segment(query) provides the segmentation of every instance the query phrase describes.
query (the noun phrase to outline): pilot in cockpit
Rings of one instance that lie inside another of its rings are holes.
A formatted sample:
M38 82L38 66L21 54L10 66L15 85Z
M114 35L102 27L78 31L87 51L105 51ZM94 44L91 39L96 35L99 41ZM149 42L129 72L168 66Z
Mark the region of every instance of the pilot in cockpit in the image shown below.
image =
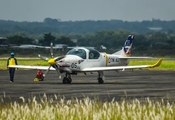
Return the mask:
M90 51L89 58L90 59L94 59L94 54L91 52Z

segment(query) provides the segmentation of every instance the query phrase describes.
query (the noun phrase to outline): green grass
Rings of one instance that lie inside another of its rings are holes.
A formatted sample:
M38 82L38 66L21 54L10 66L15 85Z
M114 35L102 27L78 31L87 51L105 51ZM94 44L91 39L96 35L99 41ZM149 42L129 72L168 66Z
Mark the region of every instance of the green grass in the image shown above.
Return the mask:
M17 57L18 63L20 65L35 65L46 66L50 64L46 63L48 62L40 59L33 58L29 58L21 59L22 58L18 59ZM7 59L0 59L0 70L4 70L7 69Z
M169 58L163 58L163 60L160 66L158 67L152 68L152 70L175 70L175 59ZM144 65L145 64L152 65L156 63L156 60L157 62L159 58L155 58L153 59L135 59L130 61L129 65Z

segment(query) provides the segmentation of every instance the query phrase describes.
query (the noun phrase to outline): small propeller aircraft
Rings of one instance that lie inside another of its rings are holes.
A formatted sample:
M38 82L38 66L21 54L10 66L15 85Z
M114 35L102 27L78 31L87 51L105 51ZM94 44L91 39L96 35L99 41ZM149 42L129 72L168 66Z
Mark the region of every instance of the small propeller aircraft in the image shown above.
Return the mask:
M131 57L131 50L134 38L134 35L129 35L126 40L121 50L112 54L102 53L94 49L86 47L76 47L69 51L68 52L65 56L54 57L53 52L53 44L51 43L50 51L51 55L51 59L40 55L37 55L42 59L46 61L51 65L49 66L36 66L16 65L11 66L9 67L18 68L22 68L35 69L46 70L45 75L46 76L49 71L52 70L56 70L60 79L61 79L61 74L65 72L65 76L63 78L62 82L65 84L71 83L72 82L71 75L76 75L81 72L85 73L86 75L86 72L98 72L98 77L97 79L99 84L103 84L105 79L104 75L104 71L124 70L129 69L130 69L153 68L159 66L162 61L161 57L155 64L151 65L143 65L127 66L129 62L130 59L136 59L151 58L149 57Z

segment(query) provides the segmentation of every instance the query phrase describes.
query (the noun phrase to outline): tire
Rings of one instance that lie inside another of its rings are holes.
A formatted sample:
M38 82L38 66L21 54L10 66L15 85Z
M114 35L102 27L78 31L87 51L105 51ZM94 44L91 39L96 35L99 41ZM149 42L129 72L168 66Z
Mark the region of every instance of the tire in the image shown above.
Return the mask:
M69 85L72 81L71 77L66 78L68 79L68 80Z
M99 84L103 84L104 82L102 78L98 78L98 82Z
M63 80L63 84L67 84L68 82L68 78L64 77Z

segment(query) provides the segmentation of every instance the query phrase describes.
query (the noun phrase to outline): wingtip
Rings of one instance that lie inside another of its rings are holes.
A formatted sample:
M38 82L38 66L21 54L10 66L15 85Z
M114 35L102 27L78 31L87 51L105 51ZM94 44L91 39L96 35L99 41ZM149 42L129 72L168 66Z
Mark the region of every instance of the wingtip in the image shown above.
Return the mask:
M153 65L149 65L150 68L161 66L159 65L162 63L163 59L161 58Z

